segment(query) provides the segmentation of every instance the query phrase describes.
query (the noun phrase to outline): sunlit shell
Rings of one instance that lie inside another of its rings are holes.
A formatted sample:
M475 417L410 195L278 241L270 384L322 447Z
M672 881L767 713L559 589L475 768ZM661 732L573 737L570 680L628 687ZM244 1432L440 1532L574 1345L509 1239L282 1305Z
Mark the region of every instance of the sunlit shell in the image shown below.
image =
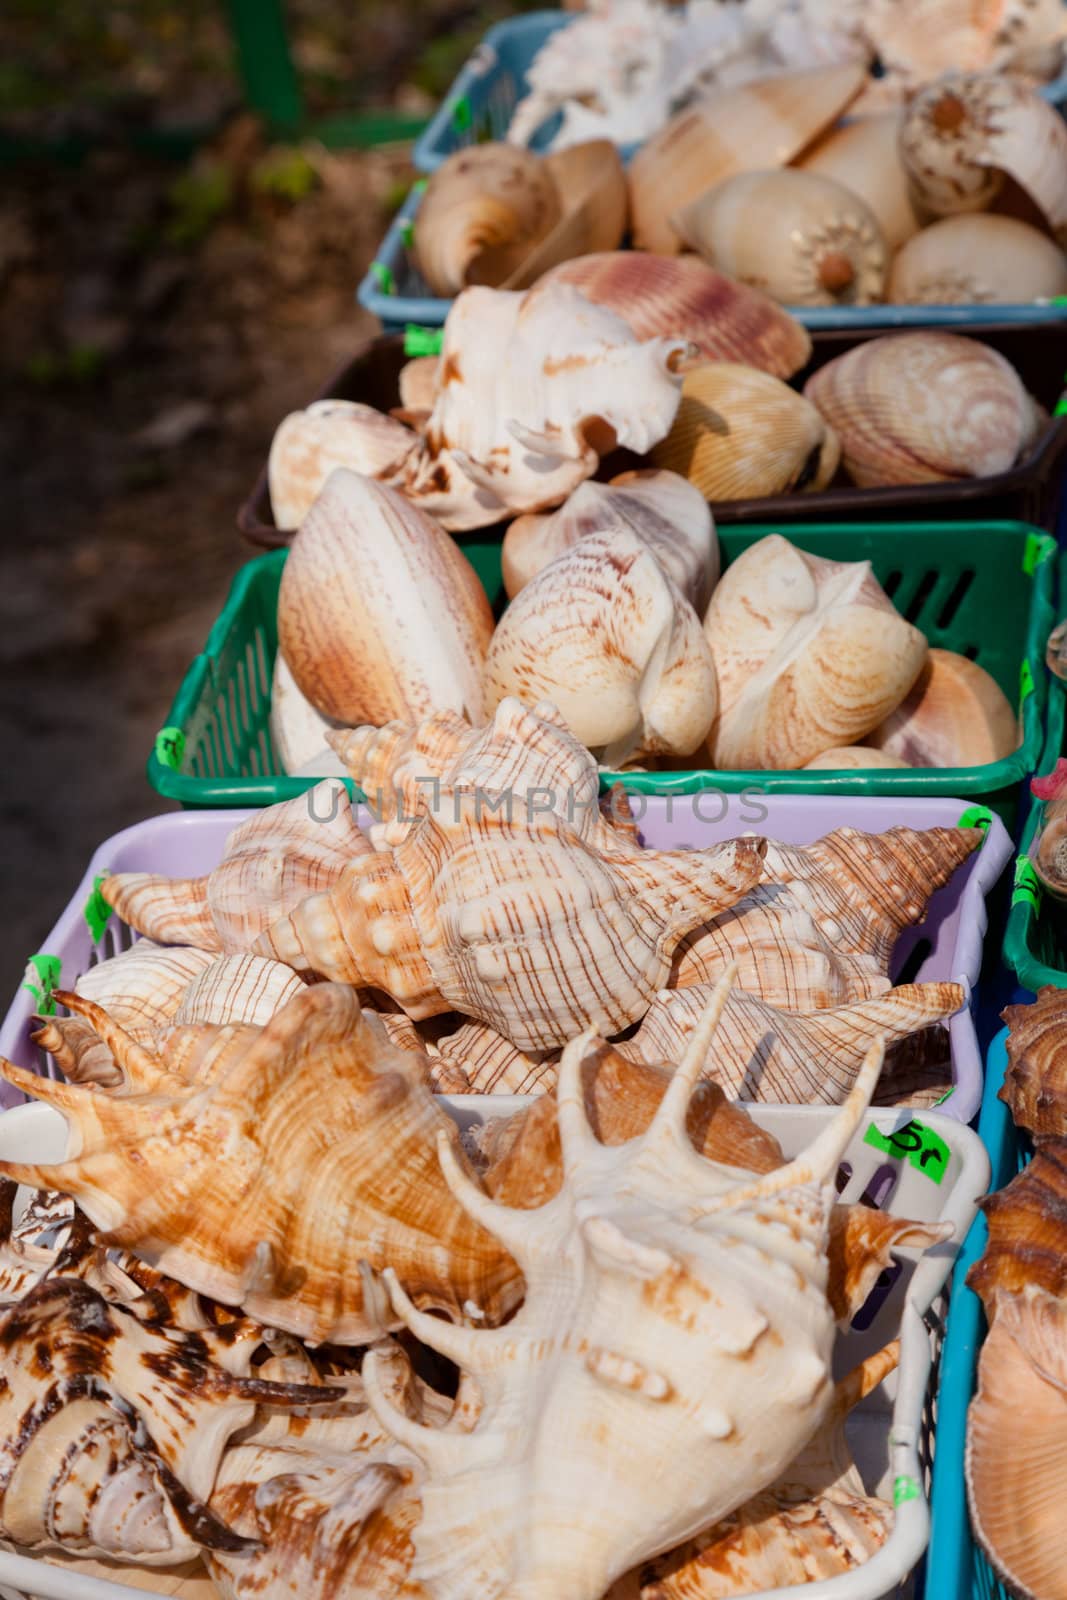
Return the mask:
M804 770L903 769L907 763L884 751L860 745L834 747L821 753L805 763Z
M746 366L716 361L691 369L684 377L681 404L669 434L651 451L651 459L660 467L683 475L711 502L770 496L794 490L821 490L830 483L841 453L835 435L812 405L777 378Z
M430 177L414 223L414 255L420 272L434 295L450 298L472 284L500 286L550 232L563 215L560 195L548 166L539 156L507 144L491 142L456 149Z
M1055 1136L1041 1140L1030 1163L1003 1189L980 1202L988 1223L989 1239L982 1257L969 1271L967 1282L983 1299L988 1321L995 1322L1002 1300L1033 1285L1064 1302L1067 1291L1067 1141Z
M864 8L864 28L885 69L912 89L955 69L993 74L1014 70L1040 73L1042 57L1052 49L1046 75L1053 76L1067 29L1059 0L871 0Z
M440 371L440 359L438 355L417 356L406 361L398 376L398 389L403 417L408 423L421 425L427 420L435 402Z
M530 1056L519 1050L495 1030L482 1023L469 1021L437 1042L435 1056L449 1067L462 1073L465 1081L464 1093L540 1095L554 1087L557 1075L556 1054Z
M950 651L931 648L923 668L907 697L868 737L870 744L910 767L970 767L1000 761L1018 748L1021 733L1011 704L992 676L969 658Z
M1048 985L1040 989L1033 1003L1008 1006L1001 1016L1010 1029L1007 1046L1009 1064L999 1097L1010 1107L1015 1124L1039 1138L1067 1136L1067 990Z
M543 163L561 198L562 216L550 231L508 276L505 286L513 289L529 287L554 265L589 253L616 249L626 232L629 196L625 173L616 146L608 139L592 139L549 154Z
M899 111L846 122L828 133L798 161L800 169L839 182L864 201L876 219L888 251L895 252L919 231L920 223L911 200L907 177L899 155L898 142L901 119Z
M280 650L275 658L272 680L269 725L272 750L281 770L290 775L313 776L337 776L344 772L327 743L327 733L344 725L319 712L299 689Z
M273 518L279 529L295 529L301 524L333 471L344 468L374 477L387 477L399 471L418 443L414 435L400 423L365 404L336 399L315 401L304 410L289 414L275 431L268 462L268 480Z
M1022 302L1059 296L1067 292L1067 255L1039 229L1013 217L980 212L946 217L921 230L895 257L890 272L886 299L895 303L978 304Z

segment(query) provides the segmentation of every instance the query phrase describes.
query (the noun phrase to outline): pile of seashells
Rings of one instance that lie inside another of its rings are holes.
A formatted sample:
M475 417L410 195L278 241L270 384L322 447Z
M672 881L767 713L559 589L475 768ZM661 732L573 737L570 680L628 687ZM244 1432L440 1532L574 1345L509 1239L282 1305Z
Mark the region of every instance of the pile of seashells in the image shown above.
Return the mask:
M844 64L788 72L701 94L642 144L625 168L611 139L589 138L543 155L502 142L459 149L432 175L414 221L413 260L431 293L449 298L469 286L528 287L561 262L619 248L627 235L636 250L674 257L687 250L736 281L795 307L865 306L884 301L912 304L1026 302L1067 293L1067 124L1058 109L1020 79L992 73L950 71L898 108L867 115L857 101L866 80L863 66Z
M333 783L241 822L212 873L186 881L128 872L103 879L102 896L144 938L85 974L36 1036L67 1076L61 1083L4 1063L4 1079L59 1112L70 1128L64 1160L0 1164L1 1537L23 1548L163 1569L202 1561L226 1600L330 1600L341 1593L408 1600L684 1600L737 1594L853 1569L885 1541L894 1510L866 1493L843 1438L845 1413L895 1366L892 1344L834 1388L832 1349L894 1253L941 1242L952 1229L836 1202L837 1164L876 1087L906 1100L909 1059L890 1063L884 1047L952 1013L965 999L957 984L889 985L893 943L982 840L974 828L833 833L805 848L743 838L700 850L644 849L623 803L599 802L597 766L552 710L505 701L480 731L451 714L348 735L344 756L384 813L366 836ZM739 1101L778 1097L837 1105L812 1145L791 1161ZM521 1086L538 1097L460 1137L433 1091L505 1093Z

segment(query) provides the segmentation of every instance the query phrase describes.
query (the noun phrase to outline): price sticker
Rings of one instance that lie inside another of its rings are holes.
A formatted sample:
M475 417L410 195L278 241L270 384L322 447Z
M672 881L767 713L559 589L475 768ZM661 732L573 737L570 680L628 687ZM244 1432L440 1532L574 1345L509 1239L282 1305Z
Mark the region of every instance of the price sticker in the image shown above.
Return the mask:
M1018 858L1015 865L1013 893L1011 899L1012 906L1019 904L1027 904L1035 911L1040 909L1042 897L1042 886L1030 859L1026 855Z
M371 263L370 272L380 288L386 295L395 295L396 291L395 281L391 270L387 264L377 260Z
M426 327L409 323L405 328L404 339L404 353L409 357L431 356L440 354L443 342L443 329Z
M155 754L160 763L176 771L180 770L186 743L185 734L180 727L168 726L163 728L157 733L155 741Z
M977 828L987 833L992 823L993 814L989 808L981 805L973 805L965 810L958 819L958 826L962 828Z
M931 1129L917 1119L888 1134L884 1134L874 1125L869 1127L864 1137L864 1143L895 1160L906 1160L937 1186L941 1184L948 1166L950 1154L949 1146Z
M102 872L95 876L92 890L83 909L83 916L93 942L98 943L101 938L112 912L112 908L101 893L101 886L108 873Z
M909 1475L900 1474L895 1477L893 1494L894 1506L899 1507L906 1503L921 1498L922 1491L917 1480Z
M41 1015L53 1015L56 1009L54 993L59 984L61 969L61 961L59 957L46 953L38 953L29 958L21 987L32 995L36 1012Z

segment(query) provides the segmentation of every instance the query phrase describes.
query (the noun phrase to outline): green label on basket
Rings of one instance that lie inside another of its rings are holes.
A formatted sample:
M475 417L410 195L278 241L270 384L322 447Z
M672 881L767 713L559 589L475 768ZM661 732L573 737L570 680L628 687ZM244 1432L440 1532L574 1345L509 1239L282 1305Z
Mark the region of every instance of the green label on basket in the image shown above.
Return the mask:
M1023 570L1026 575L1032 575L1038 565L1044 561L1050 559L1057 549L1056 540L1044 533L1033 531L1028 535L1024 549L1023 562Z
M1057 417L1067 415L1067 390L1061 396L1054 409L1053 415Z
M898 1508L906 1503L921 1498L922 1490L916 1479L908 1475L901 1474L895 1477L893 1494L894 1506Z
M1020 671L1020 704L1034 693L1035 684L1032 666L1028 658L1024 658Z
M376 260L371 263L370 272L373 277L383 292L388 295L392 295L396 293L395 283L392 272L387 264Z
M443 341L443 328L432 328L411 324L405 326L404 341L404 353L409 357L431 356L440 354Z
M21 987L33 996L36 1011L42 1015L54 1014L56 1007L53 996L60 979L61 961L59 957L45 953L40 953L29 957Z
M1042 886L1030 859L1025 856L1017 858L1014 875L1014 885L1011 902L1013 906L1019 904L1026 904L1036 911L1040 909L1042 894Z
M185 735L180 727L168 726L163 728L157 733L155 741L155 754L160 763L176 771L180 770L186 743Z
M404 218L400 225L400 234L402 242L405 248L411 249L414 241L414 227L412 218Z
M469 100L465 95L456 100L452 113L452 124L454 129L459 132L463 132L470 128L472 120L472 114Z
M955 1092L955 1085L948 1089L933 1103L934 1109L942 1105L950 1099Z
M106 871L95 875L92 890L83 909L83 915L91 937L95 944L99 941L113 910L101 893L101 884L108 875Z
M967 808L959 817L957 825L962 828L980 828L984 833L988 831L993 819L993 814L989 807L981 805L974 805Z
M423 177L415 181L411 187L410 194L415 195L421 195L425 193L430 179Z
M916 1119L887 1135L873 1125L868 1128L864 1138L864 1143L895 1159L907 1161L935 1184L940 1185L947 1169L950 1155L949 1146L931 1129Z

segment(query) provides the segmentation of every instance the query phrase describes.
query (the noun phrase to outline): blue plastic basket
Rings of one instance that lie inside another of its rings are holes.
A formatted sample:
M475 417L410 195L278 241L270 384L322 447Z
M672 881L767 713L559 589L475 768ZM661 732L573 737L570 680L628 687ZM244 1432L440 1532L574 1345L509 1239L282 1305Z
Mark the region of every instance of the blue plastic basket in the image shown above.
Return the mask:
M976 1386L978 1356L986 1331L981 1299L964 1283L968 1270L983 1252L989 1235L985 1218L980 1215L971 1227L954 1272L946 1338L942 1353L937 1424L937 1443L932 1486L932 1532L927 1565L926 1594L930 1600L1011 1600L973 1538L967 1503L963 1467L968 1407ZM1003 1188L1030 1159L1029 1140L1015 1126L1008 1108L997 1098L1007 1066L1007 1029L1002 1029L992 1041L987 1058L984 1094L978 1129L992 1163L991 1189Z

